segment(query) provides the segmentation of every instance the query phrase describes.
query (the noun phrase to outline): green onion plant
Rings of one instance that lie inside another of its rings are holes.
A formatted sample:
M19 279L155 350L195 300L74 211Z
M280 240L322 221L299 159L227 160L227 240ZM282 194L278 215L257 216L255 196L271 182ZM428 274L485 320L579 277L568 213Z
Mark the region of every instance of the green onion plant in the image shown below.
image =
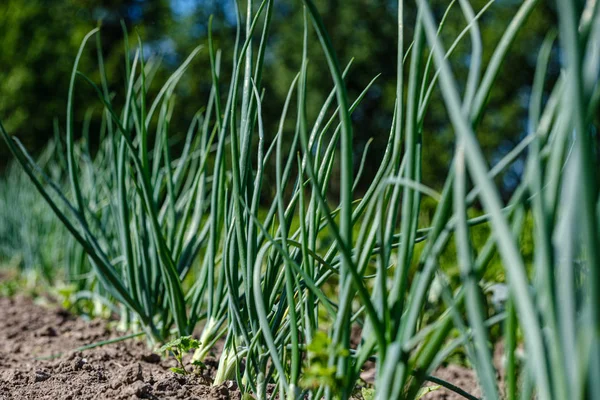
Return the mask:
M428 0L418 0L415 20L408 20L403 0L398 1L397 82L393 122L377 170L361 196L354 190L370 154L355 154L352 115L378 76L354 99L345 90L353 69L340 63L318 8L312 0L304 0L302 59L275 124L263 120L265 61L274 10L274 0L236 2L237 29L234 49L215 49L210 22L207 44L196 48L155 94L149 89L160 63L146 57L140 39L133 48L125 35L127 82L121 92L110 92L100 50L97 57L99 83L80 70L79 59L93 38L101 49L98 28L86 35L74 63L67 105L64 171L69 185L56 184L0 124L1 134L33 183L77 243L81 253L69 260L72 276L86 276L78 289L119 307L124 329L141 328L154 343L185 336L202 327L193 361L202 362L220 338L224 343L215 384L235 378L241 390L265 399L272 383L279 398L351 398L362 384L361 373L367 362L376 363L375 396L379 399L418 398L428 380L470 398L475 397L434 376L436 369L458 350L463 350L486 399L515 398L564 399L600 398L600 310L598 260L598 129L593 124L600 97L600 7L597 1L577 2L558 0L559 24L541 46L530 99L527 132L519 144L492 167L485 158L477 139L489 97L501 69L513 43L539 1L523 0L498 44L483 43L479 27L480 16L493 11L493 0L477 11L468 0L450 1L438 23ZM422 181L422 153L429 140L425 125L436 92L440 94L456 139L453 157L441 194ZM193 58L202 56L210 58L212 89L185 132L172 132L171 122L177 115L176 86L185 73L194 74ZM307 114L307 77L312 67L307 48L320 47L331 77L331 91L314 117ZM82 84L93 88L102 112L100 132L91 133L87 122L79 142L76 138L74 93ZM496 255L500 258L509 291L505 309L490 311L482 275ZM527 156L521 182L505 203L495 182L517 159ZM493 360L492 328L505 332L505 382L500 382ZM468 74L458 78L453 71L453 52L463 40L470 45ZM449 46L441 40L447 18L452 12L464 16L464 28ZM453 254L460 271L460 287L450 288L442 255ZM554 48L561 53L562 73L556 82L548 82L547 72ZM442 283L443 302L436 313L428 312L434 279ZM420 210L425 196L437 202L431 223L423 227ZM483 246L475 246L471 236L475 225L488 225L491 231ZM534 239L534 263L526 263L519 248L527 234ZM87 144L92 133L100 137L98 151L91 152ZM232 65L221 62L222 51L233 52ZM483 61L483 46L494 51L487 65ZM474 219L468 215L479 204L484 212ZM516 356L520 341L524 343L525 358ZM339 200L330 190L339 186Z

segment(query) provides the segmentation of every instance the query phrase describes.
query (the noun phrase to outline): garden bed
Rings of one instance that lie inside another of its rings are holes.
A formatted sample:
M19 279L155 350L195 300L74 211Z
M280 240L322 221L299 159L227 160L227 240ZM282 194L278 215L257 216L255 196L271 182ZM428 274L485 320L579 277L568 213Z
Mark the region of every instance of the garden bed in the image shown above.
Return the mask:
M0 399L128 399L135 398L160 399L237 399L241 397L234 383L215 387L211 386L211 376L218 365L213 357L206 361L207 369L204 376L182 376L171 372L168 368L176 365L173 359L162 359L151 351L143 340L132 339L84 351L72 351L76 348L123 335L109 329L106 321L99 320L87 321L76 317L61 309L37 305L29 298L17 297L12 299L0 298L0 361Z
M214 388L211 384L217 365L217 358L209 357L205 362L207 367L202 376L182 376L168 370L175 365L174 359L162 359L151 351L143 340L131 339L83 351L73 349L124 335L111 329L108 323L102 320L86 321L50 304L40 305L29 298L18 296L14 298L0 298L0 391L0 400L33 399L133 399L137 398L156 399L240 399L241 395L234 381ZM457 366L449 366L437 371L436 375L474 394L479 395L472 370ZM440 389L426 395L423 399L461 399L458 395Z

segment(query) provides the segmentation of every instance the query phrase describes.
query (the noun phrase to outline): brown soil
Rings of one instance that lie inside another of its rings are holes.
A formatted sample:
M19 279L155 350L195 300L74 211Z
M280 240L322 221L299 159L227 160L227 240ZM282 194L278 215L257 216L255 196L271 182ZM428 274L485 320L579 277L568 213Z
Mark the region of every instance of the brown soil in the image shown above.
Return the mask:
M482 395L481 391L477 383L476 375L472 370L456 365L451 365L438 369L433 375L464 390L470 394L478 398ZM422 400L464 400L464 397L456 393L442 387L427 394L420 399ZM438 385L430 383L426 386L438 386Z
M472 370L458 365L448 365L439 368L435 371L434 376L452 384L473 396L480 398L484 395L478 384L476 373ZM497 372L497 376L501 398L504 396L505 382L504 370L502 365L502 361L504 353L504 348L502 343L496 345L494 351L493 360L494 366ZM421 400L464 400L464 397L454 392L442 387L423 396ZM429 382L426 386L439 386Z
M17 297L12 299L0 298L0 380L0 400L33 399L78 399L220 399L240 399L240 393L234 382L215 387L211 386L212 376L216 370L217 361L210 357L206 362L208 368L203 376L184 376L173 373L167 369L176 365L173 359L164 360L150 351L144 341L132 339L80 352L71 350L88 344L117 337L107 326L105 321L96 320L87 322L60 309L44 307L34 304L29 298ZM61 354L56 358L40 359Z
M207 368L201 376L182 376L169 371L169 367L177 366L174 359L162 359L150 350L144 340L132 339L80 352L72 350L79 347L120 336L108 327L108 323L102 320L84 321L59 308L37 305L29 297L0 298L0 400L35 399L53 400L58 399L174 399L241 399L236 383L231 381L216 387L211 385L218 361L210 356L206 361ZM475 395L480 395L473 372L454 365L437 371L435 375L456 385ZM426 395L423 399L434 400L463 398L453 393L440 389ZM364 375L373 375L372 369Z

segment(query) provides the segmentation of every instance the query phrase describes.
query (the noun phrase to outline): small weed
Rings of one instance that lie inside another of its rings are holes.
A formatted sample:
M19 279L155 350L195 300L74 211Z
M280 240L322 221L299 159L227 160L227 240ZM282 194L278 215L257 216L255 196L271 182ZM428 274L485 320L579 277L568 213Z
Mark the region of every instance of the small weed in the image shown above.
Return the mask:
M375 389L373 388L362 388L361 391L362 396L363 400L374 400L375 398Z
M188 375L190 372L185 367L183 360L183 355L200 347L200 341L190 336L183 336L169 342L162 346L158 351L160 353L169 352L173 354L179 365L179 367L174 367L170 368L171 371L182 375ZM197 360L192 362L195 372L202 370L206 366L200 361Z
M332 343L330 337L325 333L320 331L316 333L311 342L307 347L308 353L308 361L304 372L304 376L301 380L301 385L308 389L314 389L323 386L329 386L336 392L342 385L342 379L336 376L337 370L335 366L328 366L328 360L332 350ZM341 346L334 350L337 356L345 356L349 352Z

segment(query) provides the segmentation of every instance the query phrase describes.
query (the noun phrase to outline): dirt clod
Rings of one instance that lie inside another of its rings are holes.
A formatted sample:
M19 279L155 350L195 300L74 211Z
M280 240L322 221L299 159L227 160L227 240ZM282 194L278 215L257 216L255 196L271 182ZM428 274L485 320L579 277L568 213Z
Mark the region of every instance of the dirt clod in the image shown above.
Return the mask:
M57 331L54 327L50 326L49 326L42 328L38 333L38 335L41 337L54 337L58 336L58 332Z
M72 363L72 369L75 371L81 370L83 367L83 366L87 364L87 360L83 358L79 357L77 357Z
M149 354L144 354L140 357L142 361L149 363L155 364L160 362L161 361L161 357L157 354L153 353L147 353Z
M36 370L34 374L34 382L41 382L46 380L50 378L51 376L49 373L43 370Z
M154 386L156 390L166 392L175 392L181 388L181 385L178 380L173 377L168 377L170 378L163 379L157 382Z

